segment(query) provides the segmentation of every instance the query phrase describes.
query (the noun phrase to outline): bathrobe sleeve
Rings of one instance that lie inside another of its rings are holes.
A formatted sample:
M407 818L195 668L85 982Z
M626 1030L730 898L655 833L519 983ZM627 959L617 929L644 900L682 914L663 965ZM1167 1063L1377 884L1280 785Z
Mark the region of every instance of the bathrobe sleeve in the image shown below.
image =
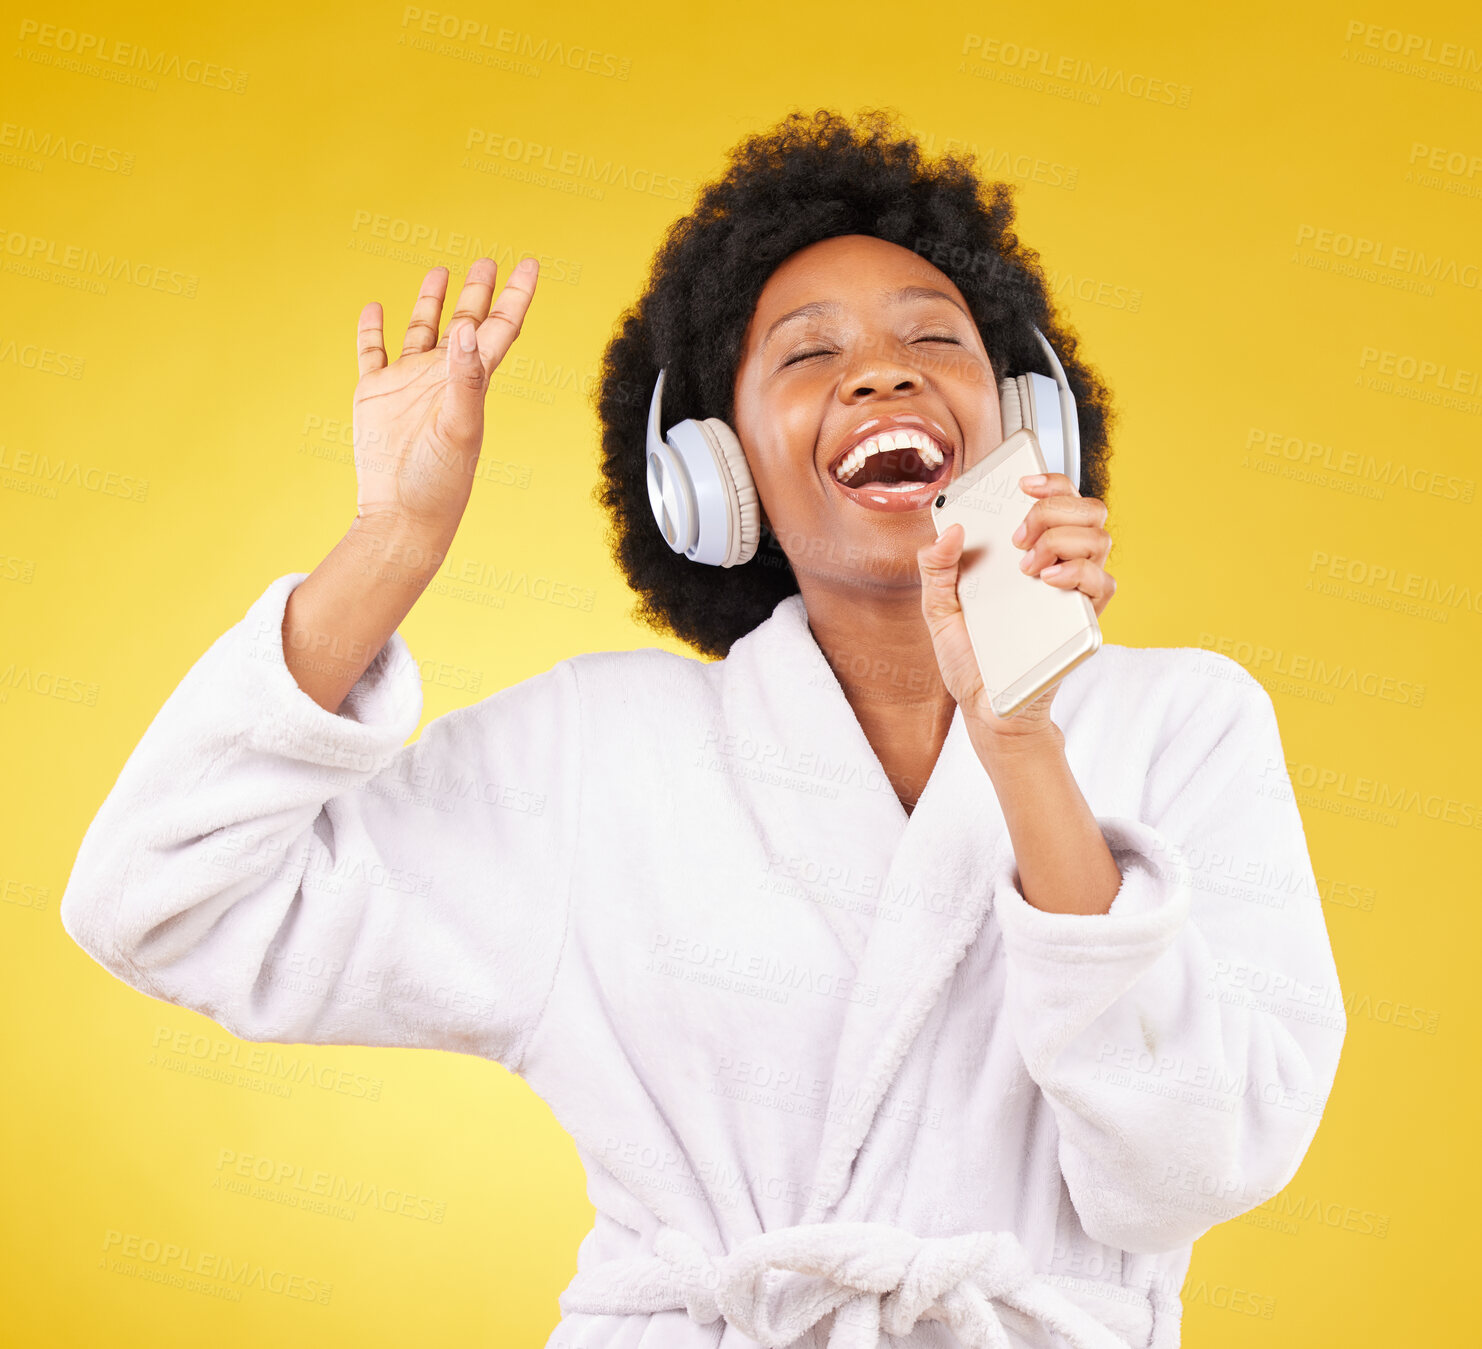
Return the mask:
M580 723L576 676L570 661L430 722L414 745L402 746L422 717L421 671L397 632L332 715L301 690L285 663L280 628L288 596L306 573L279 577L189 671L148 727L86 833L60 904L66 932L103 967L138 990L204 1014L240 1038L256 1041L434 1047L489 1057L516 1070L551 987L564 939L576 832Z
M1027 1070L1040 1087L1058 1125L1060 1167L1082 1226L1093 1239L1128 1251L1152 1253L1180 1248L1213 1226L1267 1201L1289 1183L1312 1141L1336 1071L1347 1022L1301 818L1291 790L1272 702L1260 684L1228 657L1198 654L1223 666L1220 678L1193 673L1159 730L1136 814L1097 816L1123 880L1106 915L1049 914L1025 902L1008 842L995 866L994 897L1007 957L1007 1009Z

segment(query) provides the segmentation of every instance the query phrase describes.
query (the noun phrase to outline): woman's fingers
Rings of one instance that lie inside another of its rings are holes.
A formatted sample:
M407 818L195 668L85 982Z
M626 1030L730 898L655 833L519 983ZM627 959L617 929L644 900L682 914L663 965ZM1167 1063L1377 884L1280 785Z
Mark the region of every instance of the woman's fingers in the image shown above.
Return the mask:
M922 610L933 644L934 652L945 686L966 714L975 714L984 694L982 677L966 626L957 592L960 561L965 542L965 531L960 524L953 524L934 542L918 550L918 565L922 582Z
M1104 564L1112 545L1111 535L1104 527L1109 512L1100 498L1079 496L1068 491L1051 491L1056 484L1070 485L1067 477L1051 474L1043 485L1024 484L1026 492L1042 497L1033 503L1013 535L1012 542L1025 553L1020 560L1021 569L1034 576L1056 561L1082 557Z
M528 256L517 264L493 305L493 310L478 328L478 345L486 370L491 373L501 362L520 331L535 290L539 269L537 259Z
M454 310L448 321L446 330L437 345L442 346L448 342L449 336L461 321L468 320L475 325L482 323L488 314L497 274L497 264L490 258L480 257L470 266Z
M1089 596L1098 617L1116 591L1116 580L1092 558L1076 558L1069 561L1054 564L1039 575L1043 581L1060 589L1077 589Z
M384 345L383 323L384 319L381 303L373 301L366 305L359 316L357 336L357 350L359 374L362 378L369 373L384 368L388 363Z
M1067 475L1060 473L1048 473L1041 475L1029 475L1021 480L1021 484L1037 495L1047 496L1068 494L1074 496L1080 496L1078 487ZM1035 477L1043 480L1034 482Z
M1042 569L1058 560L1068 560L1075 557L1087 557L1103 563L1109 554L1111 546L1111 536L1103 530L1079 525L1057 525L1046 529L1027 545L1019 563L1021 570L1036 576Z
M450 322L447 395L437 423L452 438L461 438L477 445L482 433L484 401L491 375L518 334L533 293L537 267L534 259L526 259L517 265L486 319L476 326L472 319L460 318ZM466 335L472 336L472 349L465 350L462 344ZM494 264L488 263L489 286L492 290ZM483 304L487 307L489 290L484 290Z
M1104 527L1108 513L1104 502L1094 497L1081 497L1065 475L1049 474L1043 483L1020 482L1026 492L1040 498L1034 502L1012 540L1024 551L1020 561L1021 570L1061 589L1078 589L1090 598L1098 617L1115 592L1116 582L1103 568L1112 546L1112 537Z
M1039 534L1050 526L1068 524L1099 528L1104 525L1108 515L1107 507L1101 499L1067 494L1054 494L1033 502L1012 539L1020 547L1031 547Z
M401 351L401 355L429 350L437 344L441 315L449 277L448 269L443 265L432 269L426 274L410 317Z

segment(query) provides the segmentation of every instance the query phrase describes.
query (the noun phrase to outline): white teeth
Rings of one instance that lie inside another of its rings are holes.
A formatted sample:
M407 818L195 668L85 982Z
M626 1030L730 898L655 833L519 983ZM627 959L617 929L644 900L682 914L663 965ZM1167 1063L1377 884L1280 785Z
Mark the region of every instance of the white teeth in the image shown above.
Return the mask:
M945 461L943 452L930 437L921 432L898 430L870 438L854 448L836 468L836 477L842 482L847 482L872 455L893 450L911 448L917 451L923 463L930 468L938 467Z

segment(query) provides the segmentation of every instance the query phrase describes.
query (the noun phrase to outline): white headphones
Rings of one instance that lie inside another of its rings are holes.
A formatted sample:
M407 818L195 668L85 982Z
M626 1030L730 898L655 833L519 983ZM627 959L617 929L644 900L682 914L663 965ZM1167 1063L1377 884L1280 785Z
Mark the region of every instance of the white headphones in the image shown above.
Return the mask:
M647 480L650 505L659 528L672 550L700 563L729 567L746 563L754 556L760 540L760 510L755 486L738 437L725 422L717 418L682 420L661 437L660 419L665 370L660 370L652 395L647 428ZM1004 378L999 387L1004 438L1025 427L1034 432L1050 472L1065 473L1079 488L1080 444L1076 404L1060 361L1037 326L1032 331L1049 360L1054 378L1032 373Z

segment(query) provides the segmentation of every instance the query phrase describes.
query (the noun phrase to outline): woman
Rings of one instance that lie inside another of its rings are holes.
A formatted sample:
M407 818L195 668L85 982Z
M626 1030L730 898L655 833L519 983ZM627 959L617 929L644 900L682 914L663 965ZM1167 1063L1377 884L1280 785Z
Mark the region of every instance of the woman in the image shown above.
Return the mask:
M520 330L537 278L527 261L494 299L494 264L475 262L440 339L447 273L427 275L398 361L387 363L378 304L361 313L355 419L359 512L347 535L314 573L281 576L189 672L141 740L85 838L60 911L68 933L116 976L253 1040L437 1047L486 1056L523 1075L576 1140L597 1211L552 1346L1174 1346L1192 1239L1282 1189L1313 1139L1344 1037L1343 1013L1311 1014L1338 984L1270 699L1234 661L1191 649L1108 646L1007 722L987 708L955 593L961 529L936 538L926 510L876 510L833 469L872 426L927 427L956 478L1002 440L996 376L1037 365L1032 325L1055 345L1079 404L1084 472L1035 484L1020 540L1026 571L1107 605L1106 393L1052 312L1037 259L1016 241L1007 190L980 186L967 163L928 163L877 114L850 123L823 111L747 141L660 251L648 291L609 346L602 380L603 484L618 559L651 620L719 660L691 660L658 649L584 654L428 725L414 745L422 685L398 626L445 556L472 488L488 380ZM745 567L703 567L671 551L648 511L643 444L649 392L667 366L666 418L720 416L739 434L767 531Z

